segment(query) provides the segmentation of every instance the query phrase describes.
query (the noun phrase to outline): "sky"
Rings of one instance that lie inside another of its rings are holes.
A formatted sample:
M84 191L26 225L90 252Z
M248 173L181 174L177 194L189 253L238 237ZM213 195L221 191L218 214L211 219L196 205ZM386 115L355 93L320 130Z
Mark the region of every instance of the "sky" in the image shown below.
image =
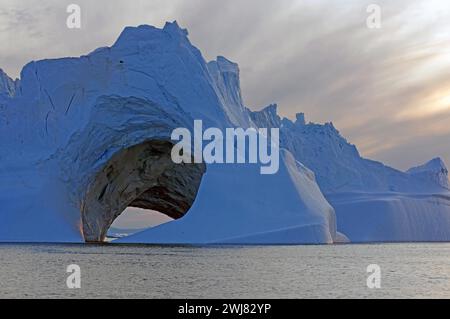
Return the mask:
M98 47L112 45L125 26L147 24L162 27L165 21L177 20L180 25L188 29L191 42L200 49L207 60L223 55L240 64L242 89L245 104L251 109L258 110L272 103L277 103L282 116L294 118L296 112L305 112L307 120L322 123L331 121L350 142L356 145L364 157L379 160L398 169L406 169L440 155L450 166L450 1L446 0L339 0L244 0L100 0L92 1L70 0L0 0L0 67L13 77L18 77L22 66L33 60L86 54ZM66 8L71 2L81 6L81 29L68 29ZM368 5L374 3L381 7L381 29L367 28Z
M140 231L140 230L155 226L172 221L173 219L159 212L150 210L132 207L129 207L117 217L111 227L116 229L123 230L123 229Z

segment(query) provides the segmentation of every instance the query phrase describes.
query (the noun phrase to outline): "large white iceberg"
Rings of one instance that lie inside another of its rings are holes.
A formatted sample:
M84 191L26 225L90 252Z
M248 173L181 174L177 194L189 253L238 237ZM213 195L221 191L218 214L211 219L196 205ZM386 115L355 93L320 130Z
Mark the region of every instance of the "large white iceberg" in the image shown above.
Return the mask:
M98 49L86 56L31 62L21 71L21 79L14 81L0 71L0 241L61 242L103 241L111 224L129 206L158 210L176 220L116 241L130 243L224 244L266 244L332 243L350 240L355 242L380 241L432 241L450 240L450 200L447 171L442 161L435 160L405 173L361 157L356 148L345 140L331 123L320 125L306 122L304 114L298 113L296 121L279 118L276 105L252 113L242 102L238 65L222 57L208 63L186 37L188 32L173 22L160 29L149 26L127 27L113 46ZM280 128L280 169L276 175L260 175L260 166L253 164L175 164L169 156L172 147L171 132L178 127L191 128L196 119L201 119L206 127Z
M288 151L282 150L279 174L262 176L257 165L234 164L230 165L174 164L170 157L172 131L178 127L191 128L195 119L201 119L206 127L254 127L241 98L237 65L221 57L209 64L205 62L199 50L191 45L184 30L175 23L167 23L163 29L146 26L125 29L113 46L98 49L87 56L31 62L22 69L20 82L11 80L2 73L0 124L0 241L64 242L103 241L110 225L128 206L155 209L178 220L126 239L127 242L160 243L331 243L342 238L337 232L334 211L318 188L313 173L296 161Z

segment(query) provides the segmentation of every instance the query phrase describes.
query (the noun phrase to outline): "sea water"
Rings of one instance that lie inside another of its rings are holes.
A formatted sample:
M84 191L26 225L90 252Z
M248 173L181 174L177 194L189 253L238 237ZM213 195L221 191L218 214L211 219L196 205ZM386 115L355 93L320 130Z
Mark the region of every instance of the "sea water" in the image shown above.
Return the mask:
M168 246L88 245L9 244L0 244L0 298L22 297L27 298L110 298L275 298L394 298L411 297L450 298L450 244L392 244L301 246L232 246L216 247ZM67 278L72 274L67 272L67 266L77 264L80 270L80 289L68 289ZM368 272L368 265L378 265L380 270L380 288L369 288L368 279L373 273Z

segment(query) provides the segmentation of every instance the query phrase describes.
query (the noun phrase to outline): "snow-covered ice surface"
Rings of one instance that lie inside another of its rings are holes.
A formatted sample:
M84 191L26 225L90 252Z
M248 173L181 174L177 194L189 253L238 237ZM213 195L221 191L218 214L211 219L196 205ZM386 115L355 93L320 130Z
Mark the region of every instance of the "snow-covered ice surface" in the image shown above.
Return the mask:
M100 48L85 56L32 62L23 67L20 80L14 81L0 71L0 241L61 242L83 242L83 212L87 211L87 193L94 179L117 153L150 140L169 141L172 130L177 127L192 127L194 119L202 119L205 127L281 127L280 171L274 175L261 175L258 164L208 165L194 203L183 218L116 241L131 243L217 243L264 244L330 243L347 240L345 234L352 241L433 241L450 240L450 200L447 171L442 161L434 161L404 173L360 156L355 146L348 143L331 123L321 124L306 123L304 114L299 113L295 122L277 116L277 105L272 105L259 112L251 112L242 101L238 65L222 57L207 63L198 49L189 42L186 31L174 23L167 23L163 29L147 26L127 27L113 46Z

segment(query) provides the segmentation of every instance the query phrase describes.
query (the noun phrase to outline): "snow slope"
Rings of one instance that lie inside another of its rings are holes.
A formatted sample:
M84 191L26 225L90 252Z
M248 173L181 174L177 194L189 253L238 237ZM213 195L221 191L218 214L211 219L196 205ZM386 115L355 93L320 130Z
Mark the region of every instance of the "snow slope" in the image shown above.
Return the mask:
M232 165L222 164L209 166L201 185L197 199L187 215L181 219L167 223L131 236L117 240L116 243L138 243L142 242L184 244L215 244L219 243L254 244L331 243L337 239L335 224L334 210L325 200L315 181L314 174L295 160L287 150L281 152L281 168L278 174L261 176L257 165Z
M88 194L98 174L107 170L110 162L116 154L147 141L169 141L172 130L177 127L192 127L194 119L202 119L205 127L212 126L222 128L237 125L252 126L249 114L242 104L237 66L222 57L207 65L199 50L189 43L186 31L174 23L168 23L161 29L149 26L126 27L113 46L98 49L88 55L80 57L37 61L27 64L21 72L21 80L12 95L11 82L4 76L6 86L1 90L9 96L1 103L0 118L0 241L65 242L81 242L86 221L81 213L90 212ZM283 156L279 174L271 176L259 175L259 166L242 164L209 166L193 207L184 218L170 226L164 226L164 236L156 229L128 239L135 242L195 243L228 242L253 243L331 243L337 237L334 211L322 195L311 172L296 162L288 152L282 152ZM97 198L102 198L106 188Z

